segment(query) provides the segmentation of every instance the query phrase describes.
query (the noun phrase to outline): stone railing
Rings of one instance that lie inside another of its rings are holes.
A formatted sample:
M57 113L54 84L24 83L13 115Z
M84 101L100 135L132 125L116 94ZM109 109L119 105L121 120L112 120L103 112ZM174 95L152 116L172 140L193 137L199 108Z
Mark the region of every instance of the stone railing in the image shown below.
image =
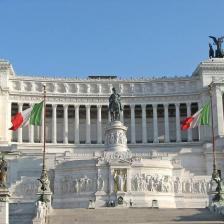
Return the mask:
M29 92L34 94L37 93L42 92L42 87L45 83L48 94L66 94L89 95L93 94L103 95L107 95L111 93L114 86L121 95L140 95L151 94L174 93L183 93L187 92L189 93L194 92L199 90L198 78L192 77L183 78L185 77L173 78L172 80L171 78L154 80L154 79L149 80L145 79L139 80L122 80L118 79L112 80L100 80L82 79L84 80L78 79L71 80L67 79L56 79L48 78L44 79L40 77L34 79L30 79L23 76L10 79L9 87L11 93L19 93L23 92L25 93Z

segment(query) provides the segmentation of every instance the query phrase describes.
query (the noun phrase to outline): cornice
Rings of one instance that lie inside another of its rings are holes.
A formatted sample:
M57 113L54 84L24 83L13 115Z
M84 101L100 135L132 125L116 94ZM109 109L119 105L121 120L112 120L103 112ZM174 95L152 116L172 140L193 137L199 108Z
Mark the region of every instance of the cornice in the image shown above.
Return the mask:
M162 95L164 96L159 95L155 96L126 96L122 97L122 103L123 105L130 104L142 104L142 103L146 104L159 103L157 104L164 103L174 103L193 102L197 102L200 100L200 96L199 92L194 94L188 95L189 94L183 95L172 95L168 96ZM46 99L47 104L52 104L56 103L63 104L77 104L84 105L88 104L92 105L97 104L108 105L108 95L106 96L94 96L88 97L82 96L57 96L59 97L51 96L47 96ZM12 102L35 103L40 101L44 98L43 97L34 95L35 96L25 95L10 95L9 98L11 102Z
M85 83L83 84L90 83L117 83L115 82L124 83L138 83L157 82L172 82L176 80L179 81L188 81L193 79L198 79L197 77L189 76L175 76L171 77L165 76L160 77L152 76L143 78L132 78L124 79L120 78L114 79L102 79L76 78L63 78L57 77L59 78L53 77L55 78L51 77L31 76L26 76L22 75L24 76L15 76L12 78L10 78L10 81L23 81L34 82L34 81L46 83L44 82L50 82L54 81L62 83Z

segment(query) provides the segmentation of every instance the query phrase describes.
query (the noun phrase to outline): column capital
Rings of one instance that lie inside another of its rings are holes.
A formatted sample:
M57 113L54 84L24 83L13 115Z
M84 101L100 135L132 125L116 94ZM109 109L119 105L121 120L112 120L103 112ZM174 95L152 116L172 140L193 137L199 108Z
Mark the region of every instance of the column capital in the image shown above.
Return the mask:
M158 105L157 103L153 103L152 106L154 109L157 109Z
M18 102L18 104L17 102L18 106L23 106L24 103L22 102Z
M133 109L135 108L135 104L130 104L130 108Z
M180 107L180 103L178 101L176 104L175 102L175 107Z
M101 109L102 107L102 105L97 105L97 109Z
M70 105L64 104L63 103L63 107L64 109L68 109L68 106Z
M80 105L78 104L74 104L74 108L78 108L79 110Z
M192 102L187 102L186 104L189 108L191 106Z
M168 108L169 104L170 103L165 103L163 104L164 108Z
M141 104L141 107L142 109L146 109L146 104Z
M55 109L57 108L57 104L52 104L52 108Z
M85 107L89 109L91 106L92 105L85 105Z

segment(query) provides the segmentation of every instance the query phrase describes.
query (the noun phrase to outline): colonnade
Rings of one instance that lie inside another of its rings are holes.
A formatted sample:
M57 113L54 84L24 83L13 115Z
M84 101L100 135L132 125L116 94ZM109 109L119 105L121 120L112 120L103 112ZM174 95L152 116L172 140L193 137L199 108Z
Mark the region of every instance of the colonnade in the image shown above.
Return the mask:
M151 104L141 104L141 143L145 144L148 143L147 132L149 131L147 127L147 118L146 109L148 105L152 105L152 112L153 139L153 143L159 143L158 122L158 103ZM130 129L130 144L136 144L136 133L135 104L130 104L130 123L126 124ZM76 104L74 106L74 144L80 144L80 105ZM85 144L91 144L91 112L90 110L92 105L85 105ZM97 111L96 131L97 139L96 144L103 144L102 121L102 106L108 106L106 105L96 105ZM57 138L57 104L52 104L51 131L51 143L56 144L58 143ZM164 143L170 143L169 110L169 106L168 102L163 104L164 112ZM69 120L68 117L68 107L71 105L65 104L63 106L63 144L69 144L68 135L69 130L68 125ZM175 105L175 120L176 138L176 142L182 142L181 136L180 123L181 123L180 114L180 103L171 103ZM34 126L30 125L29 127L29 138L27 142L34 143ZM22 129L18 128L17 142L21 143L23 142ZM187 111L187 116L190 116L192 114L191 107L191 103L187 101L186 105ZM187 132L187 141L192 142L192 131L190 128ZM40 141L43 142L43 124L40 128ZM23 107L23 103L18 103L18 111L21 112ZM121 116L121 121L124 122L124 115L123 110ZM110 120L110 115L108 112L108 120ZM30 104L31 107L34 104Z

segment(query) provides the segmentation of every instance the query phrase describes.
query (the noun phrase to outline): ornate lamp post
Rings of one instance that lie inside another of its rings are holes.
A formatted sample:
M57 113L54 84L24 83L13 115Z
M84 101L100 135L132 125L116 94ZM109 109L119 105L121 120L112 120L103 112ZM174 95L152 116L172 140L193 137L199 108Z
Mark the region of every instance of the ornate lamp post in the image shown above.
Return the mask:
M214 83L215 82L212 82L208 85L210 98L211 106L211 115L212 133L212 148L213 164L212 181L211 179L212 188L210 193L214 195L214 196L212 199L213 202L223 202L224 200L223 195L224 193L222 185L221 172L218 172L216 162L216 157L215 140L214 130L213 113L213 107L212 94L212 90Z
M38 180L40 181L41 185L40 190L42 191L37 194L40 194L39 200L43 202L48 203L51 201L50 181L49 181L47 172L46 167L46 87L45 85L43 86L44 92L44 96L43 105L44 115L42 119L43 124L44 128L43 130L44 134L43 145L43 162L41 175L39 179Z

